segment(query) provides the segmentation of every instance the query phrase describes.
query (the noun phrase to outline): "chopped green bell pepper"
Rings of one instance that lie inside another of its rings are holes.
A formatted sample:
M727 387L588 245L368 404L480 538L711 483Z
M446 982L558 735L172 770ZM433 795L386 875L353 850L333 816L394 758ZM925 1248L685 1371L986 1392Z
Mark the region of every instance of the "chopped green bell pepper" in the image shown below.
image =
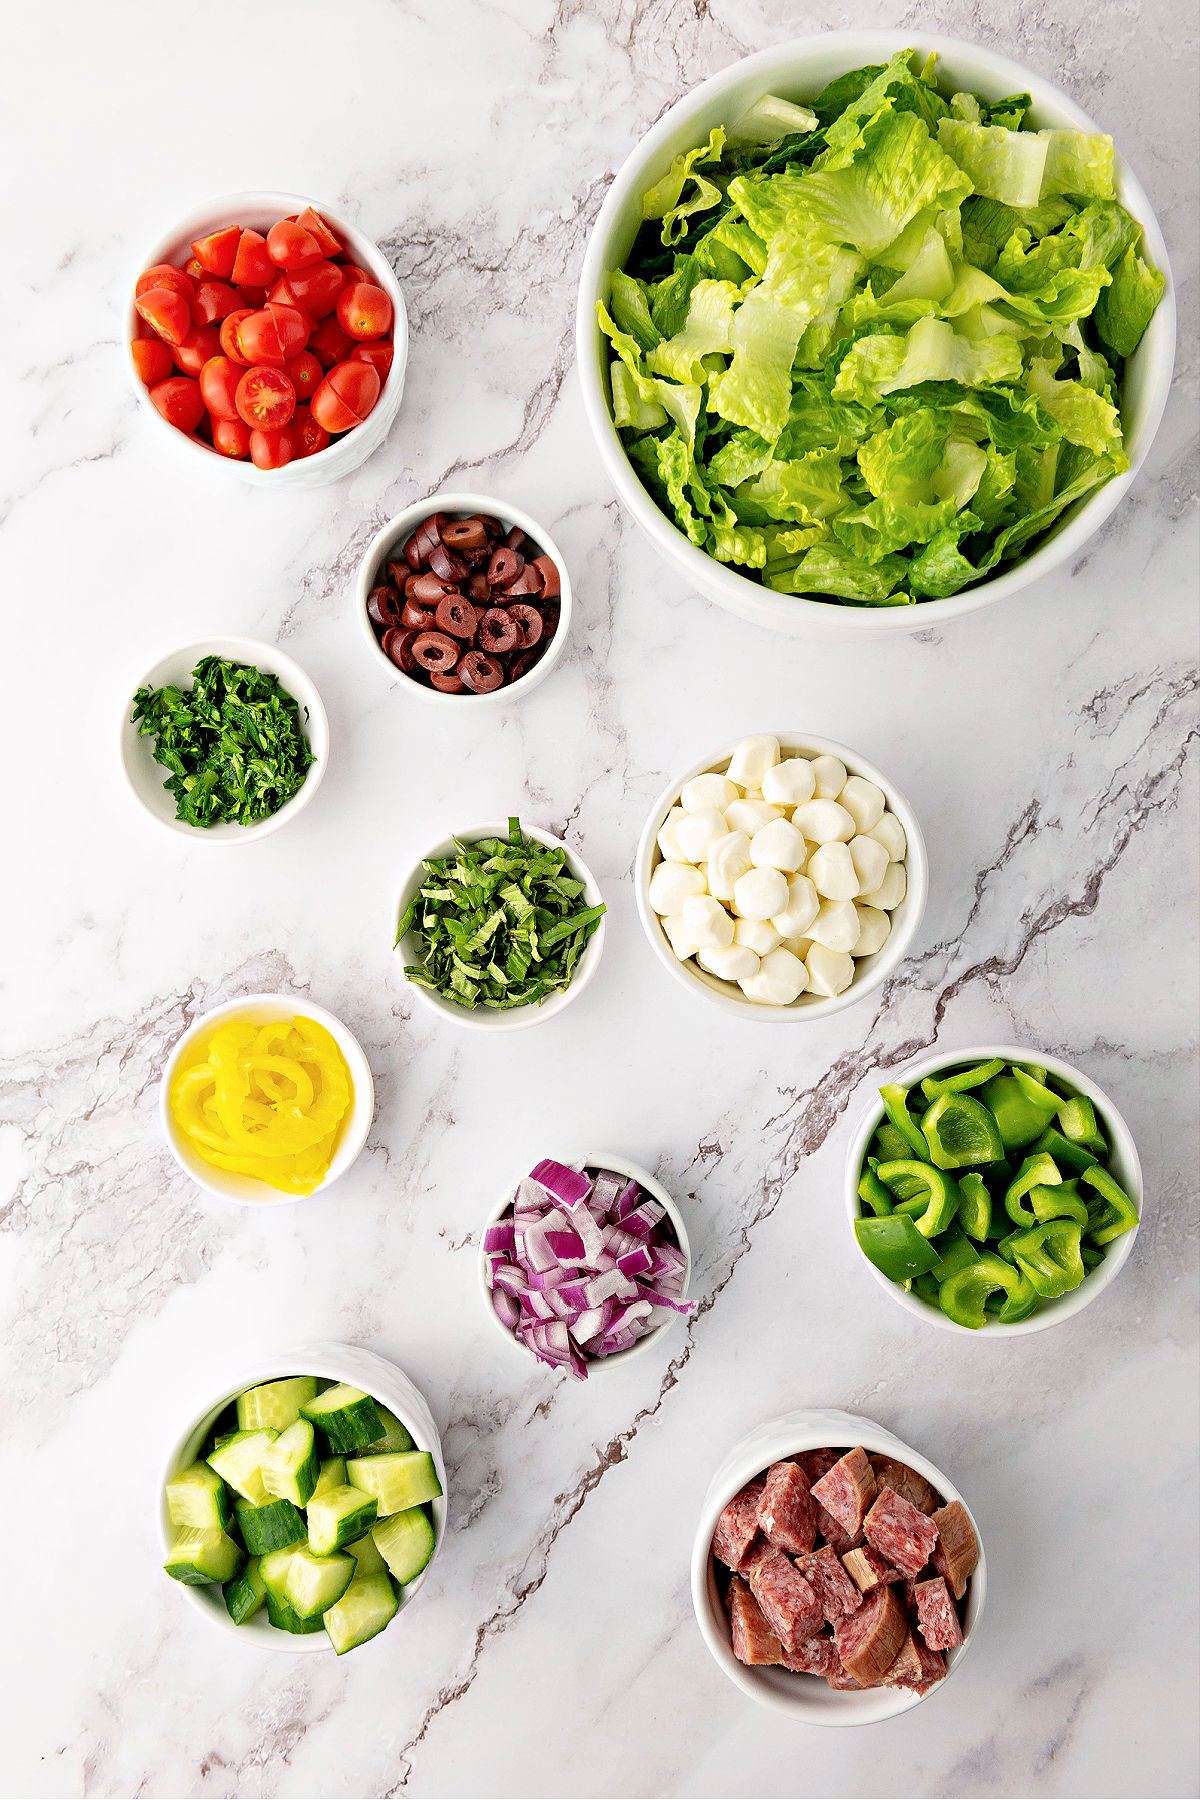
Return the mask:
M1016 1265L1043 1298L1054 1298L1078 1286L1086 1273L1081 1255L1081 1228L1075 1220L1059 1219L1039 1224L1014 1236L1011 1246Z
M1022 1321L1037 1311L1042 1304L1042 1298L1026 1275L1020 1272L1018 1285L1014 1291L1007 1295L998 1312L997 1321L1003 1324L1014 1324Z
M1052 1158L1044 1153L1025 1157L1015 1178L1005 1193L1005 1209L1010 1219L1018 1226L1029 1227L1038 1223L1031 1206L1021 1204L1024 1198L1035 1185L1049 1186L1061 1184L1062 1176Z
M1017 1270L997 1255L985 1250L979 1254L973 1263L951 1275L941 1286L939 1297L942 1310L953 1322L973 1330L981 1329L986 1323L985 1304L989 1296L999 1290L1010 1296L1018 1290L1019 1278Z
M1055 1185L1036 1185L1029 1190L1028 1198L1036 1219L1041 1223L1057 1218L1071 1218L1085 1230L1088 1224L1088 1208L1084 1201L1079 1198L1077 1181L1071 1180Z
M911 1218L904 1214L895 1213L882 1217L864 1217L855 1221L855 1236L867 1258L889 1279L902 1284L930 1271L938 1260L938 1254L918 1231Z
M932 1101L947 1093L956 1093L982 1085L1005 1068L1003 1059L996 1058L958 1071L946 1077L927 1077L922 1080L921 1087L926 1098Z
M897 1193L899 1184L922 1183L926 1202L915 1219L916 1230L925 1238L931 1238L947 1228L954 1218L959 1202L958 1187L951 1176L928 1163L906 1161L880 1164L876 1172L880 1181ZM915 1207L918 1196L903 1197L897 1210L907 1213L910 1207Z
M1096 1190L1099 1200L1088 1205L1088 1234L1097 1245L1102 1246L1139 1224L1139 1215L1134 1201L1107 1171L1097 1165L1083 1171L1080 1180Z
M923 1136L916 1122L908 1111L907 1102L908 1090L896 1084L887 1084L879 1090L889 1120L906 1142L910 1154L924 1161L929 1161L929 1152Z
M1100 1265L1105 1259L1105 1250L1085 1240L1081 1244L1081 1256L1085 1269L1089 1272Z
M859 1201L875 1215L886 1216L893 1211L892 1197L869 1166L863 1170L857 1189Z
M992 1215L992 1198L982 1177L978 1172L966 1171L958 1179L960 1198L958 1221L964 1231L971 1238L982 1242L987 1238Z
M906 1159L912 1153L912 1147L909 1141L886 1117L876 1128L872 1144L872 1153L881 1161Z
M939 1096L925 1113L921 1121L921 1129L929 1148L930 1157L935 1166L944 1170L994 1162L1003 1158L1004 1147L992 1113L970 1094L951 1092Z
M992 1113L1005 1149L1021 1148L1033 1142L1049 1125L1061 1104L1059 1097L1052 1094L1018 1068L1011 1073L998 1075L990 1080L980 1092L980 1100ZM1047 1096L1044 1103L1040 1098L1041 1094Z
M911 1283L911 1291L926 1303L936 1307L940 1306L940 1286L936 1276L932 1272L916 1277Z
M1069 1140L1059 1131L1051 1125L1031 1147L1031 1152L1043 1151L1052 1156L1061 1169L1066 1169L1078 1174L1098 1161L1097 1156L1083 1145Z
M1091 1100L1080 1094L1060 1104L1057 1115L1059 1130L1070 1140L1095 1153L1099 1159L1108 1153L1108 1143L1098 1121L1094 1106Z
M980 1254L977 1247L958 1227L952 1227L940 1244L933 1246L940 1251L939 1258L932 1271L932 1275L940 1284L959 1270L975 1262Z

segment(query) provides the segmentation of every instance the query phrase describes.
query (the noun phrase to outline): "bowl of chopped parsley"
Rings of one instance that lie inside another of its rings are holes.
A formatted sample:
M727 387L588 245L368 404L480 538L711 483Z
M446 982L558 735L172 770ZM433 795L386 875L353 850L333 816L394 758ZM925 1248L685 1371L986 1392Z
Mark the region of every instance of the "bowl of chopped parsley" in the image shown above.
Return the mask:
M507 822L470 826L430 849L409 872L399 895L395 949L405 975L421 1002L466 1028L517 1030L551 1017L581 993L598 966L603 944L605 906L596 882L578 854L550 834L510 817Z
M124 709L120 741L121 761L129 787L148 813L168 828L199 841L229 843L263 835L287 823L312 797L323 775L328 753L328 722L316 687L298 665L275 647L249 638L212 638L183 646L160 659L146 674Z

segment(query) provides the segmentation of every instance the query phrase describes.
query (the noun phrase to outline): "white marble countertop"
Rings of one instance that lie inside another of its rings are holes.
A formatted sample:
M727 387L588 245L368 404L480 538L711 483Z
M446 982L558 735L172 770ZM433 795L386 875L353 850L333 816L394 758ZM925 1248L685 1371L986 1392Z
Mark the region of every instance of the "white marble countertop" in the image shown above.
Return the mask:
M571 337L575 274L607 181L639 134L691 83L766 42L850 21L834 1L370 0L178 9L68 2L8 26L7 166L23 169L5 232L3 514L6 843L0 1083L0 1482L7 1530L0 1789L5 1795L1183 1795L1195 1791L1195 1142L1192 1125L1195 529L1191 505L1194 33L1186 7L1099 3L1061 24L1047 10L947 0L938 28L987 41L1052 78L1110 128L1149 191L1172 249L1182 310L1180 378L1152 457L1129 498L1074 567L952 628L860 647L772 640L688 593L617 510L582 419ZM803 1403L864 1411L940 1463L973 1503L989 1545L990 1599L977 1645L946 1691L898 1721L851 1733L798 1727L742 1698L709 1659L690 1611L688 1561L699 1502L716 1461L752 1424ZM368 1345L397 1360L424 1389L445 1438L452 1529L426 1597L381 1643L346 1660L268 1656L219 1637L160 1573L154 1513L158 1462L192 1399L246 1360L318 1337ZM908 1317L874 1285L846 1233L841 1185L849 1134L879 1069L934 1042L951 1049L991 1038L1053 1049L1095 1076L1124 1110L1146 1166L1146 1222L1121 1281L1067 1328L1018 1341L959 1341ZM408 392L388 444L350 480L309 495L265 495L168 453L124 386L118 313L138 250L191 201L248 185L283 186L340 204L386 246L407 294L413 338ZM884 995L802 1031L728 1025L665 980L638 930L629 873L643 814L669 772L709 746L776 720L844 740L892 773L925 822L933 887L913 956ZM470 1239L501 1184L560 1145L602 1144L656 1168L688 1209L700 1310L655 1352L579 1389L507 1353L481 1311ZM450 483L505 495L547 522L572 565L579 617L561 668L521 706L468 723L418 708L370 666L349 610L353 569L370 534L403 504ZM208 1205L168 1159L154 1117L159 1069L184 1022L221 997L278 987L314 998L358 1032L377 1075L378 1115L361 1163L326 1201L261 1213ZM446 1028L411 1001L390 955L389 910L403 865L446 826L515 809L581 847L612 910L602 971L580 1002L543 1028L494 1040ZM123 698L163 649L220 629L277 639L317 680L334 732L328 779L295 826L254 846L218 851L161 833L121 791L112 745ZM912 25L920 9L868 2L854 22Z

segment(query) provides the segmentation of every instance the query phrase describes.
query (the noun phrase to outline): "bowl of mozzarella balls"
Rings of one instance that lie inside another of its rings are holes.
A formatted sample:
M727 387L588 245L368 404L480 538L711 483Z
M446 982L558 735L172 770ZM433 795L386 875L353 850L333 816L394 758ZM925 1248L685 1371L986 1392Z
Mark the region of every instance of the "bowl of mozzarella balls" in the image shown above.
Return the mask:
M635 881L639 916L653 952L672 977L708 1002L764 1022L809 1021L842 1009L881 985L904 958L920 922L928 889L925 847L916 817L904 796L878 769L844 745L798 732L751 735L698 763L668 784L651 812L639 843Z

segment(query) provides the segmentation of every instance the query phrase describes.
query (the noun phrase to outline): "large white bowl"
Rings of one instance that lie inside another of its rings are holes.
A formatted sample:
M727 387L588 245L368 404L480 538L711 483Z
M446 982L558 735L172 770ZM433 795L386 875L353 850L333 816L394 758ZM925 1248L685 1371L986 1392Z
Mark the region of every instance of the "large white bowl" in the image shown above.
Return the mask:
M398 412L403 394L408 354L408 327L404 297L390 264L377 245L327 204L284 192L250 191L206 201L171 226L147 251L129 278L124 352L128 376L139 404L160 434L182 448L197 467L223 468L252 485L278 489L315 488L336 480L356 469L382 444ZM261 470L248 460L224 456L199 439L168 424L155 409L133 363L129 342L140 324L132 298L137 275L155 264L168 262L180 267L189 259L191 242L234 223L264 233L279 219L314 206L351 253L353 263L369 272L373 281L387 293L393 305L393 360L374 409L365 421L317 453L274 470Z
M889 1688L841 1691L830 1689L824 1680L772 1666L745 1666L733 1656L728 1618L717 1587L710 1542L721 1510L744 1485L773 1463L816 1448L861 1445L866 1452L891 1455L925 1477L949 1501L965 1499L939 1469L884 1428L862 1416L827 1409L802 1409L759 1426L731 1449L713 1477L703 1504L692 1553L691 1584L694 1609L706 1646L725 1674L751 1698L807 1724L835 1727L871 1724L904 1713L941 1691L965 1655L978 1629L986 1594L986 1560L977 1522L971 1515L979 1545L979 1558L968 1589L963 1626L964 1643L947 1653L947 1675L923 1696L907 1689Z
M619 498L665 559L703 595L746 620L789 634L858 635L923 630L964 615L1027 587L1075 555L1126 494L1150 448L1165 406L1174 359L1175 305L1166 245L1147 196L1127 165L1117 157L1116 195L1144 227L1146 256L1167 278L1167 288L1144 339L1126 365L1121 407L1130 471L1068 509L1033 553L1011 569L951 598L896 606L861 606L779 594L717 562L693 545L658 508L629 461L611 415L608 373L610 346L597 326L596 309L612 270L624 265L641 222L640 196L666 172L675 155L705 141L713 125L729 126L766 91L797 101L811 101L832 78L867 63L884 63L905 46L937 55L942 89L978 91L990 99L1028 90L1035 125L1096 132L1102 129L1060 90L1014 62L989 50L917 28L823 33L763 50L703 82L667 111L636 146L614 179L592 230L581 275L577 319L577 352L585 409L605 466Z
M351 1167L361 1152L373 1120L374 1092L371 1068L357 1039L340 1020L302 995L248 995L225 1002L196 1019L174 1045L163 1072L159 1092L159 1117L166 1142L179 1166L206 1191L224 1199L259 1206L283 1205L321 1195ZM347 1064L351 1086L351 1103L328 1172L310 1196L291 1194L273 1188L263 1181L212 1165L198 1155L176 1125L169 1104L170 1088L175 1070L196 1039L224 1021L237 1020L259 1025L297 1016L312 1018L333 1036Z
M603 914L594 929L567 988L546 998L541 1004L531 1004L509 1010L496 1010L483 1007L471 1009L446 999L420 983L405 981L418 1000L442 1017L468 1029L495 1032L524 1029L556 1016L582 992L594 975L602 952L606 920ZM603 903L603 897L593 876L579 854L554 835L521 822L524 835L547 847L565 849L571 875L584 883L584 899L588 907ZM447 839L424 851L405 875L392 919L392 932L425 879L424 862L452 856L455 852L454 839ZM461 841L472 843L487 837L507 838L507 821L471 825L453 834ZM410 932L394 947L401 971L406 964L418 962L417 933Z
M168 829L198 844L227 844L252 842L288 824L312 799L323 778L329 755L328 719L315 685L299 666L277 647L242 636L212 637L179 647L160 658L128 691L120 724L119 746L121 765L128 787L150 816ZM298 790L285 805L269 817L247 826L229 820L207 827L194 826L176 817L176 798L164 787L170 772L154 759L155 739L141 735L130 717L135 693L142 687L190 686L193 668L208 655L252 666L275 676L298 705L301 727L315 758Z
M434 1553L424 1571L401 1591L398 1614L378 1637L354 1652L356 1657L386 1640L427 1581L444 1539L447 1518L446 1475L439 1435L425 1399L403 1370L373 1352L347 1345L316 1344L260 1361L237 1376L224 1379L214 1400L211 1387L197 1402L189 1422L172 1446L163 1466L158 1495L158 1532L164 1559L174 1538L165 1500L165 1483L196 1459L217 1418L242 1390L268 1381L305 1374L335 1382L343 1382L368 1393L394 1413L412 1436L416 1448L431 1453L444 1494L430 1503L435 1534ZM263 1609L239 1626L228 1616L220 1585L200 1586L172 1583L191 1606L244 1645L298 1654L334 1653L326 1633L294 1635L271 1626Z
M928 865L924 840L915 814L903 793L876 767L849 748L831 740L792 731L775 731L783 755L832 755L842 761L850 775L859 775L875 783L885 794L888 809L899 819L907 838L905 899L891 913L892 929L881 951L857 961L855 977L842 993L830 998L805 993L789 1006L772 1006L748 1000L736 985L711 975L692 960L684 964L676 957L647 895L651 878L662 857L656 836L686 782L701 773L725 771L738 741L698 761L672 779L656 800L641 834L635 864L635 894L639 917L648 941L658 961L677 983L732 1016L770 1024L810 1023L839 1012L881 985L905 957L921 921L928 891Z
M679 1248L687 1258L683 1284L678 1299L688 1298L692 1267L690 1243L681 1211L669 1193L650 1172L626 1158L607 1151L554 1158L575 1170L607 1170L633 1180L663 1207ZM487 1313L493 1325L513 1349L532 1361L538 1360L528 1346L502 1323L492 1303L492 1291L488 1283L484 1244L487 1227L504 1218L514 1205L517 1189L516 1183L505 1192L490 1214L480 1234L477 1270L480 1289ZM588 1359L588 1377L625 1364L657 1343L683 1315L671 1315L628 1348L610 1355Z
M563 555L547 531L529 514L485 495L466 493L438 493L406 509L385 524L371 542L360 564L354 600L356 615L373 661L407 692L444 709L473 709L510 703L522 699L543 681L561 657L572 619L573 605L571 585ZM558 567L561 591L559 627L539 662L515 682L486 693L447 694L412 679L384 653L366 611L367 599L387 561L400 555L401 548L418 524L438 511L461 518L480 513L496 517L509 529L518 526Z
M1077 1093L1091 1100L1110 1141L1110 1155L1105 1165L1143 1214L1144 1200L1142 1173L1135 1143L1125 1121L1107 1094L1074 1066L1042 1050L1009 1045L984 1045L955 1050L942 1049L887 1072L886 1081L909 1088L942 1069L994 1059L1044 1067ZM1077 1288L1044 1303L1033 1316L1011 1325L987 1324L977 1332L962 1326L885 1276L855 1245L857 1260L899 1305L926 1323L963 1337L997 1342L1050 1329L1085 1309L1114 1281L1130 1255L1139 1226L1135 1226L1107 1245L1104 1259ZM847 1167L846 1194L851 1233L861 1210L857 1190L861 1167L873 1132L886 1115L876 1092L865 1109L851 1146Z

